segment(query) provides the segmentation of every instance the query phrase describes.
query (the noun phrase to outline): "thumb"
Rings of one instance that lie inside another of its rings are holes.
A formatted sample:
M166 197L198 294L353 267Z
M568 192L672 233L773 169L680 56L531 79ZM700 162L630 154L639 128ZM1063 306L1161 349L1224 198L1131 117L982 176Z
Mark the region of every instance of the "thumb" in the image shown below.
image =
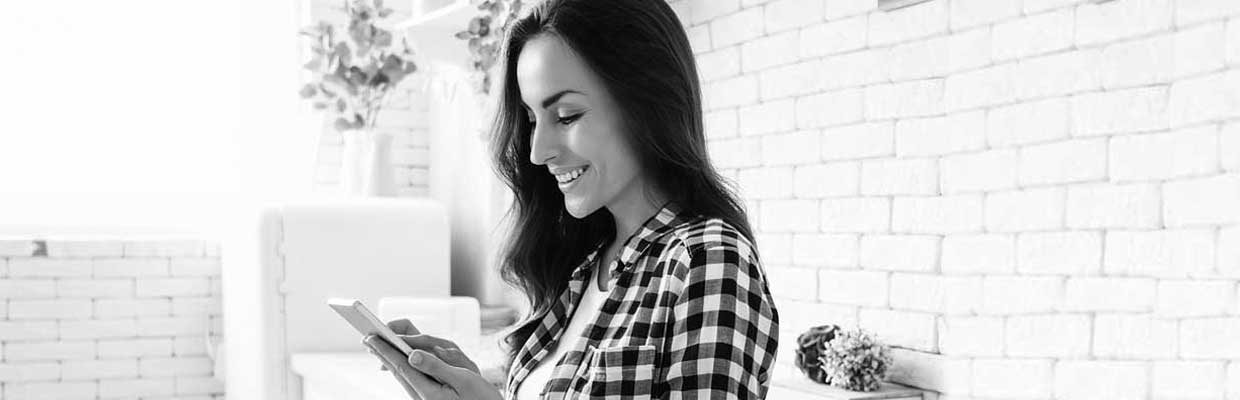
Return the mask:
M466 385L464 373L469 371L456 367L452 366L430 353L423 350L414 350L410 355L408 359L409 364L419 371L455 388L460 388Z

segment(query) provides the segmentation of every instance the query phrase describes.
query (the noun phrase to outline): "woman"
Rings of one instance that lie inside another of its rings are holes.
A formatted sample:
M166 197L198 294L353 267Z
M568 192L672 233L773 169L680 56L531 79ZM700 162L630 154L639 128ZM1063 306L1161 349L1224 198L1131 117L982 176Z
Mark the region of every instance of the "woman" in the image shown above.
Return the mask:
M710 165L705 151L697 70L684 29L664 0L545 0L513 25L506 40L500 107L493 125L495 160L498 171L514 193L514 232L500 263L505 277L528 295L533 315L506 337L511 350L507 381L502 393L479 376L477 367L449 341L424 335L402 336L416 351L407 358L376 337L365 341L409 392L427 399L530 399L593 398L748 399L765 397L777 346L778 321L743 208ZM398 333L408 328L407 321L391 324Z

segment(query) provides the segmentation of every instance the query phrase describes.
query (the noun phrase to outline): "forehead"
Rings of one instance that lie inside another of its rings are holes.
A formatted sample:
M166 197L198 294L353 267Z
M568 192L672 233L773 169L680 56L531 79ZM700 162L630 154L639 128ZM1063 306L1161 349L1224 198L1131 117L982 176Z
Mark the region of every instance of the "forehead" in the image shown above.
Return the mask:
M587 66L563 40L552 34L542 34L530 39L523 47L519 56L517 66L518 87L523 101L533 109L541 108L541 101L546 97L564 90L575 90L587 93L598 93L592 73Z

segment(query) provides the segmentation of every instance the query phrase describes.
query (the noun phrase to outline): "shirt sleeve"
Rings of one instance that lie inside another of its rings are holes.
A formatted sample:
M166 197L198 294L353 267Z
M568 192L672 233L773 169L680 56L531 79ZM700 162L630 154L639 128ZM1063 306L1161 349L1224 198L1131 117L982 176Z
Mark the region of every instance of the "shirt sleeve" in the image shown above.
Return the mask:
M744 254L731 245L714 245L686 252L688 260L681 257L678 274L684 276L682 289L674 304L668 349L664 355L666 364L664 383L668 399L761 399L765 397L778 343L778 318L761 268L749 251Z

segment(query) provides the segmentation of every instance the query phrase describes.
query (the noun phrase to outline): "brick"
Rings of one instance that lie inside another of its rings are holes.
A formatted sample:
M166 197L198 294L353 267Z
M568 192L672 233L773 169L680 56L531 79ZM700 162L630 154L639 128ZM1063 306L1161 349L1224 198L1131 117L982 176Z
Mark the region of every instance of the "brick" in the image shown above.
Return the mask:
M66 278L64 279L58 279L56 283L56 288L58 296L62 298L117 297L128 297L133 295L134 291L134 282L130 279L82 279Z
M881 119L938 115L944 113L944 79L924 79L919 80L895 83L871 85L865 88L865 117L870 120Z
M59 322L60 339L88 339L111 338L121 338L132 337L138 334L135 319L86 319L82 320L67 320Z
M172 339L164 338L144 338L142 339L102 339L98 341L98 355L100 359L117 358L134 358L152 356L172 356ZM194 338L198 341L202 338Z
M736 137L739 132L738 113L737 109L724 109L708 112L703 116L704 129L706 137L708 141L713 141L717 139Z
M710 30L709 25L698 25L687 28L686 32L689 40L690 46L696 56L705 52L710 51L713 47L710 38Z
M1030 357L1071 358L1088 356L1092 337L1090 316L1083 314L1059 314L1057 315L1041 315L1015 316L1008 318L1005 330L1005 355L1011 357Z
M175 392L175 381L171 378L138 378L136 379L107 379L99 381L99 393L100 397L142 397L166 395L173 395Z
M87 318L91 316L92 310L91 300L86 299L58 300L9 300L9 319L52 319Z
M55 258L78 258L101 257L120 257L123 253L123 243L119 241L97 240L85 240L66 239L62 240L46 240L47 256Z
M1224 170L1231 172L1235 172L1240 171L1240 123L1231 123L1223 127L1221 132L1219 150L1221 163Z
M942 244L942 272L946 274L1004 274L1014 272L1015 268L1015 241L1013 236L1000 234L967 234L965 235L946 235Z
M948 31L949 14L946 2L935 1L922 3L911 6L885 12L870 13L868 40L870 47L876 47L914 39L936 35Z
M1022 185L1055 184L1095 181L1107 179L1107 141L1103 138L1097 139L1083 139L1036 145L1021 148L1019 155L1019 180Z
M111 378L138 378L138 359L123 359L121 360L76 360L64 362L62 366L62 380L93 380Z
M205 295L209 294L208 280L204 278L139 278L135 288L136 296L141 297L172 296L190 296Z
M859 256L859 239L856 235L844 234L795 234L792 240L792 260L795 265L837 268L858 268Z
M1159 187L1155 184L1087 184L1068 187L1067 202L1067 227L1077 229L1117 228L1148 229L1158 228L1161 220L1160 199Z
M1215 258L1214 234L1210 229L1180 229L1157 231L1107 231L1105 239L1104 270L1108 275L1118 274L1172 278L1181 278L1193 275L1200 275L1213 269Z
M860 14L865 14L877 9L877 0L835 0L826 2L823 9L824 15L829 21Z
M207 355L207 351L205 341L200 337L187 336L173 338L173 354L178 357L187 356L203 356ZM212 338L213 340L219 336L213 335Z
M221 380L213 377L175 377L176 394L180 395L195 394L221 394L225 392L225 386Z
M1240 277L1240 225L1220 229L1216 248L1217 268L1220 273L1226 276L1233 277Z
M938 236L920 235L866 235L861 237L860 250L860 256L861 266L866 269L898 271L937 271L939 245L941 240Z
M873 332L885 343L910 349L931 352L937 351L936 327L934 314L876 309L862 308L859 313L859 326Z
M705 85L705 105L707 110L713 110L723 108L742 106L756 103L759 99L758 78L751 75L743 75L725 79Z
M986 112L978 111L959 113L939 117L900 120L895 124L896 144L896 156L903 157L936 156L962 152L982 150L986 148Z
M773 233L759 232L755 234L758 242L758 249L763 258L764 263L783 265L791 263L791 235L787 233Z
M17 386L17 383L23 382L40 381L55 381L59 379L60 375L60 364L57 362L41 362L19 363L8 362L0 365L0 383L13 387Z
M178 258L171 258L170 271L172 276L189 277L221 276L221 261L219 257L211 258Z
M1190 359L1233 359L1240 358L1240 341L1236 341L1235 337L1240 337L1240 318L1234 317L1225 318L1203 318L1185 319L1181 321L1179 333L1179 357Z
M791 133L766 135L761 137L762 144L761 148L763 165L784 165L816 163L820 160L819 153L819 139L821 134L817 131L810 130Z
M741 190L743 199L786 199L792 197L793 183L793 167L761 167L743 169L739 171L737 181Z
M1053 360L992 359L978 359L973 362L973 371L972 392L974 396L1000 398L1049 398L1052 394L1054 386L1054 373Z
M1072 131L1074 135L1081 136L1106 135L1125 133L1148 132L1165 129L1169 126L1168 93L1166 87L1159 86L1117 90L1113 91L1084 93L1071 97Z
M788 65L771 68L757 73L759 96L759 100L768 101L809 94L818 92L826 85L825 81L827 77L822 73L822 62L818 60L811 60Z
M713 82L728 78L735 76L741 72L741 56L739 46L730 46L702 54L697 57L697 64L699 67L699 78L704 82Z
M943 234L981 232L983 227L984 208L982 194L966 194L961 195L926 197L897 197L893 199L892 218L892 231L899 233L939 233Z
M208 328L208 321L201 316L183 316L179 317L165 317L141 318L137 320L139 336L147 337L158 336L199 335L207 332Z
M1003 147L1039 143L1063 139L1069 136L1070 123L1069 118L1069 102L1064 99L1050 99L1028 103L1021 103L992 109L987 115L986 127L987 141L991 147Z
M1240 18L1232 18L1227 24L1226 39L1225 40L1227 48L1225 51L1226 55L1225 57L1228 65L1240 65L1240 40L1235 40L1235 38L1240 37Z
M1016 99L1016 86L1014 76L1015 64L1008 63L996 65L962 73L948 76L945 81L943 102L947 112L951 112L988 106L993 106L1009 102Z
M24 361L61 360L79 360L95 358L95 343L91 341L62 341L58 342L13 342L5 344L5 362Z
M893 60L889 51L885 49L872 49L829 56L822 59L815 73L826 77L815 81L818 85L814 91L833 91L848 88L856 88L867 85L887 82L891 71Z
M943 299L944 295L940 277L936 275L921 274L893 273L890 278L890 296L889 303L892 309L911 311L941 312L943 308Z
M1240 203L1240 174L1226 174L1207 178L1191 179L1165 183L1162 191L1163 207L1163 220L1166 227L1180 227L1210 225L1224 225L1240 222L1240 207L1234 206Z
M1156 296L1156 280L1146 278L1090 277L1070 277L1066 283L1062 309L1066 311L1087 311L1091 312L1106 311L1147 312L1153 309Z
M938 319L938 348L943 355L954 356L999 357L1003 356L1004 346L1004 319L999 317L969 316L953 316Z
M782 99L744 107L738 109L739 133L744 136L762 135L773 133L789 132L795 129L795 104L793 99Z
M1017 238L1017 271L1022 274L1096 275L1101 270L1102 248L1103 239L1100 232L1089 232L1044 232L1020 234Z
M925 389L944 394L961 394L969 392L972 372L970 360L953 357L949 357L896 347L891 350L893 361L888 370L890 381ZM938 397L943 400L947 397Z
M1073 10L1066 9L1058 11L1047 12L996 24L992 27L992 56L995 61L1002 61L1028 57L1071 48L1074 40L1073 17ZM1011 9L1018 12L1019 4L1013 4ZM1008 4L1014 1L1007 0Z
M28 257L33 255L36 249L36 246L33 240L0 237L0 256L9 257Z
M1024 0L1023 5L1025 14L1032 14L1044 11L1073 5L1085 2L1087 0Z
M124 243L124 257L129 258L162 257L187 256L204 256L208 245L205 240L162 240L140 241L128 241Z
M1095 4L1086 3L1076 8L1076 43L1078 47L1138 36L1143 34L1166 30L1172 26L1173 9L1171 0L1132 0L1126 1ZM1114 21L1125 21L1118 24Z
M868 20L866 16L859 16L840 20L812 25L799 31L799 56L803 59L812 58L852 51L865 48L866 44L866 35Z
M740 0L688 0L689 9L691 10L690 20L693 25L701 24L733 12L740 8Z
M879 271L820 270L818 274L818 300L826 303L850 305L883 307L888 304L888 273Z
M143 377L186 376L209 376L213 370L213 363L211 359L204 357L176 357L174 358L142 358L139 362L139 369Z
M769 266L765 269L769 271L768 277L771 281L770 286L777 297L789 299L810 300L816 300L819 290L816 277L818 270L811 268L800 268Z
M932 158L919 158L915 159L898 159L866 160L861 163L861 194L866 195L932 195L937 194L938 189L936 160Z
M798 31L788 31L760 38L740 44L741 48L740 56L742 69L746 74L776 66L789 64L799 60L798 54L800 47L799 41L800 37Z
M1224 0L1183 0L1176 2L1175 11L1176 23L1179 27L1194 23L1233 15L1240 14L1240 5L1232 1Z
M947 65L945 74L981 67L991 63L991 51L992 35L988 26L961 32L956 32L946 37L947 49Z
M1217 172L1219 162L1217 158L1218 130L1216 126L1204 126L1167 133L1144 135L1131 135L1113 138L1110 147L1110 170L1112 179L1116 181L1147 180L1163 180L1188 176L1197 176Z
M776 0L764 5L764 22L767 33L780 32L815 24L823 20L823 1L817 0Z
M9 276L14 277L91 277L91 263L89 259L62 259L40 258L12 258L8 262Z
M1174 35L1174 77L1179 78L1222 69L1225 64L1225 25L1223 21L1217 22L1177 31Z
M57 323L54 321L0 321L0 341L23 340L57 340Z
M724 168L731 168L755 166L760 165L760 151L754 151L760 148L761 143L760 138L741 138L722 140L718 140L709 142L707 148L710 158L717 167Z
M1013 277L989 276L983 280L983 302L978 314L989 315L999 315L1045 313L1055 311L1060 307L1064 284L1063 279L1056 277Z
M14 399L71 399L94 398L97 394L97 382L41 382L11 383L4 386L4 397Z
M754 7L727 15L710 22L712 42L715 47L721 48L753 39L762 36L764 30L763 25L764 16L762 7Z
M1017 161L1018 151L1014 149L999 149L966 154L952 155L941 158L939 162L940 176L940 188L943 194L954 194L1011 189L1017 187Z
M55 292L55 280L51 279L0 279L0 299L50 299L56 297Z
M1109 90L1170 82L1175 69L1174 42L1171 35L1161 35L1141 39L1116 43L1103 47L1099 67L1103 87Z
M1097 68L1101 54L1101 49L1084 49L1024 59L1017 63L1012 72L1016 96L1020 99L1035 99L1052 96L1060 96L1100 89L1101 85Z
M864 92L862 89L847 89L838 91L797 98L796 103L796 112L797 128L804 129L841 125L860 122L864 120L865 104L862 97Z
M1164 361L1153 363L1151 393L1154 398L1206 399L1216 399L1223 391L1224 363L1220 361L1212 362L1188 361Z
M1230 70L1230 71L1177 81L1171 85L1169 105L1170 127L1175 128L1196 123L1215 120L1232 116L1240 115L1240 97L1234 94L1240 92L1240 70Z
M889 79L895 82L942 77L946 74L950 67L951 58L942 56L949 53L949 38L945 36L904 43L890 47L887 58L889 62Z
M139 317L148 316L168 316L171 312L171 304L169 299L97 299L94 303L94 315L99 318Z
M222 313L220 297L189 297L187 298L176 298L172 299L172 310L174 315L218 315Z
M1222 281L1199 281L1165 280L1158 283L1158 298L1155 310L1157 315L1170 318L1211 317L1223 316L1237 312L1237 287L1234 282Z
M1240 361L1234 361L1229 364L1226 381L1226 398L1230 400L1240 399Z
M110 259L103 258L93 260L93 275L95 278L110 277L134 277L169 276L169 267L170 261L166 258L122 258Z
M945 315L973 315L977 313L981 306L983 299L983 282L981 277L953 276L948 276L940 278L940 286L942 290L942 310Z
M1093 355L1100 358L1147 359L1164 359L1175 358L1177 342L1177 320L1157 318L1146 314L1126 314L1097 314L1094 323Z
M1104 361L1064 360L1056 363L1054 392L1055 398L1068 400L1087 399L1143 399L1148 397L1148 385L1143 383L1149 381L1148 367L1144 363L1128 361Z
M792 179L793 183L792 192L798 198L815 198L853 196L859 195L860 177L860 164L856 162L837 162L814 165L805 165L796 167Z
M999 192L988 194L986 200L986 230L998 232L1039 231L1063 229L1066 196L1063 188L1050 187L1046 188Z
M894 122L874 122L823 129L821 141L821 158L825 161L880 157L894 155Z
M883 198L835 198L822 200L820 207L820 220L819 229L825 232L843 232L847 233L864 232L886 232L890 226L890 200Z
M957 0L950 4L951 31L959 31L970 27L989 24L1019 16L1021 12L1021 2L1017 0Z
M815 201L807 200L769 200L763 202L761 206L761 219L763 232L812 232L818 230L815 222L818 218L818 206Z

